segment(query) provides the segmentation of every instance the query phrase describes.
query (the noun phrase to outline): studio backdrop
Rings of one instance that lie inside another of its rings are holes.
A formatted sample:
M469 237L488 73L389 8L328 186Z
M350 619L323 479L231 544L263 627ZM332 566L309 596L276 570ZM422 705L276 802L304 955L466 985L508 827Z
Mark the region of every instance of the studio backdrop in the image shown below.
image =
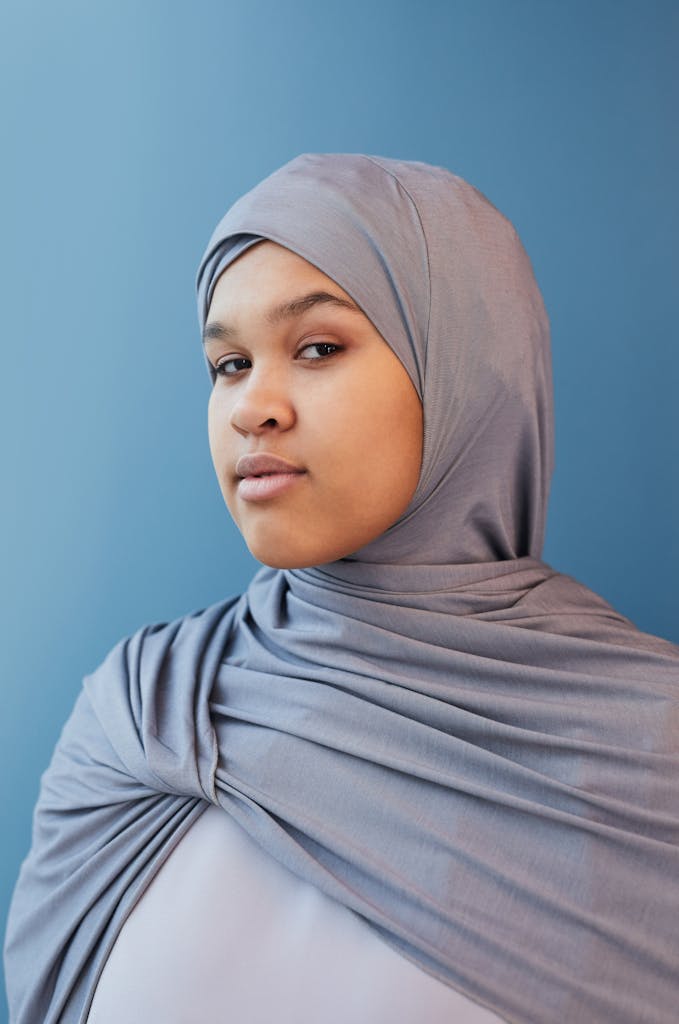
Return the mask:
M442 165L474 184L515 224L532 263L551 320L557 448L543 560L593 588L642 629L679 643L676 586L679 570L678 343L679 5L657 0L455 0L414 5L405 2L200 0L192 4L6 0L0 18L0 102L2 106L2 430L2 769L4 833L1 870L3 928L12 888L30 842L31 816L41 776L83 681L117 640L146 623L166 621L242 591L256 566L227 514L210 462L205 421L209 387L200 345L194 293L195 270L213 225L237 197L285 161L303 152L361 152Z

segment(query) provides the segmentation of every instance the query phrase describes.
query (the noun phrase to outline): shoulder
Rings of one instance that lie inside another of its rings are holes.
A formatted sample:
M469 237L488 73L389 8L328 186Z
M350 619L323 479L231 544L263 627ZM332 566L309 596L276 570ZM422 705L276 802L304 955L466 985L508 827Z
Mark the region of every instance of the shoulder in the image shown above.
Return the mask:
M236 596L169 621L147 624L119 640L94 671L84 677L83 690L94 713L111 737L126 735L134 744L142 736L157 736L166 728L179 728L193 716L192 707L209 696L241 598Z
M169 621L147 624L117 642L98 667L84 678L80 701L91 724L90 732L94 735L93 757L98 760L103 749L105 760L112 762L111 748L124 773L151 790L210 798L212 773L215 759L213 731L210 720L210 696L240 599L236 596Z
M679 646L668 639L640 630L632 621L617 610L603 597L575 577L561 572L555 572L529 597L528 604L541 605L548 613L554 624L554 631L561 634L626 648L650 654L659 655L679 661Z
M198 662L211 655L215 657L221 652L233 620L233 613L241 597L236 595L201 609L194 610L169 621L160 621L143 625L133 632L122 637L109 651L103 660L85 679L93 679L99 676L122 671L128 676L157 675L170 661L175 667L180 663Z

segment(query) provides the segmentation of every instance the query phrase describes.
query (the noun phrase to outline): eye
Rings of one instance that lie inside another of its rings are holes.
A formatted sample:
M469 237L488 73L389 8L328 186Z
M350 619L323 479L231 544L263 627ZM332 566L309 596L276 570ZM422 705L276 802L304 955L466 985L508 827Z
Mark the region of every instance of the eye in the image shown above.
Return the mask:
M320 362L329 358L342 350L342 346L333 343L321 342L314 342L303 347L299 352L296 358L306 361ZM251 360L245 357L231 356L217 362L213 368L215 374L224 378L234 376L251 367Z
M247 365L234 365L237 364L249 364L250 361L244 357L230 357L218 362L214 367L214 371L217 375L224 376L231 376L243 370L248 368Z
M332 343L316 342L306 346L300 350L299 357L305 359L317 360L327 358L341 351L341 346ZM313 349L317 350L319 354L313 355L303 355L303 353L308 352Z

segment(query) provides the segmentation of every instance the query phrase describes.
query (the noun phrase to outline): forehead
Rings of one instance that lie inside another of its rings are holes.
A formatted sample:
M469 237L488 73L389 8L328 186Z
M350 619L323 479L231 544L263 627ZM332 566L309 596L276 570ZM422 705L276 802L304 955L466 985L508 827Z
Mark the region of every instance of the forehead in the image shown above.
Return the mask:
M366 323L371 323L357 304L336 282L303 258L279 245L266 242L245 252L222 272L216 284L203 334L204 345L214 341L221 341L238 336L241 317L254 317L272 327L301 317L313 309L331 310L363 319ZM261 247L262 253L254 252Z

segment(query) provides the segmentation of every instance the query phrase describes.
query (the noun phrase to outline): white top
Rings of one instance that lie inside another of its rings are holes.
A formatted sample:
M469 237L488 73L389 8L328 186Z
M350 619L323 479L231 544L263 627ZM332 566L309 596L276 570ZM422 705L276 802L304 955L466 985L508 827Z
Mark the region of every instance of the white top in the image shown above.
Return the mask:
M126 920L104 966L88 1017L88 1024L268 1024L468 1024L497 1024L501 1018L442 983L388 946L358 915L299 878L272 858L223 810L211 804L172 851Z

